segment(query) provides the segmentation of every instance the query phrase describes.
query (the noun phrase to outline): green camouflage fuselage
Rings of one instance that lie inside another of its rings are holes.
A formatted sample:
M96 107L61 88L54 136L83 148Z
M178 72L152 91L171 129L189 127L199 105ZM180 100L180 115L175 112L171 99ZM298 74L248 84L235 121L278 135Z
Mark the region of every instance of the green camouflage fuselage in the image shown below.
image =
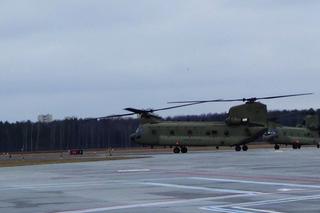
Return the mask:
M318 131L314 131L307 128L297 127L277 127L271 131L274 131L269 136L265 136L265 138L269 143L274 144L283 144L290 145L294 144L307 145L318 145L320 142L319 134Z
M163 121L158 123L149 123L141 124L135 133L131 135L131 139L137 143L142 145L179 146L230 146L246 144L255 140L265 132L267 128L259 126L237 125L229 125L223 122L171 122Z

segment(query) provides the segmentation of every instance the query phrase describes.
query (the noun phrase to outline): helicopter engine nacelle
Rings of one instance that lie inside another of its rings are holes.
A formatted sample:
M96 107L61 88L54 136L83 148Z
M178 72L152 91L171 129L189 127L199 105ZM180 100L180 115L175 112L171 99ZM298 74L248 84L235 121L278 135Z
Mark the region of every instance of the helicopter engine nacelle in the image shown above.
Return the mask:
M249 119L247 118L242 118L232 117L228 117L225 121L227 125L244 125L248 123L249 121Z
M229 112L229 116L227 120L226 119L226 123L228 119L233 123L237 123L237 122L242 124L245 122L248 124L262 126L267 126L267 109L266 105L259 102L247 102L247 103L236 106L230 108Z

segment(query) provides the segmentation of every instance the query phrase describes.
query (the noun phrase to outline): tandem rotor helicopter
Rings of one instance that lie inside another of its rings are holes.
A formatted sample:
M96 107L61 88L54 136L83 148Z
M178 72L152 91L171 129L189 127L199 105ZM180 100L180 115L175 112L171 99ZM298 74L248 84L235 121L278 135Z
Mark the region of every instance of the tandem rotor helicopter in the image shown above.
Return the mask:
M254 141L267 132L268 128L267 108L265 104L256 101L262 100L282 98L309 95L313 93L302 93L296 94L275 96L234 99L223 99L192 101L183 101L167 102L171 104L179 104L174 106L155 109L146 109L124 108L131 113L127 113L97 118L100 119L109 119L137 114L140 120L140 124L135 133L130 135L130 139L134 142L142 145L155 146L168 146L173 147L173 153L187 153L189 146L215 146L217 149L221 146L228 146L235 147L235 151L248 151L247 144ZM182 121L166 121L154 114L155 112L190 106L211 102L246 102L230 108L227 119L223 122L216 122L190 121L186 122Z
M314 145L318 148L320 148L320 129L319 118L315 111L311 109L305 117L302 126L292 127L280 126L276 125L275 127L269 127L269 130L263 135L263 139L269 143L274 144L274 149L276 150L280 149L280 145L291 145L293 149L300 149L302 145Z

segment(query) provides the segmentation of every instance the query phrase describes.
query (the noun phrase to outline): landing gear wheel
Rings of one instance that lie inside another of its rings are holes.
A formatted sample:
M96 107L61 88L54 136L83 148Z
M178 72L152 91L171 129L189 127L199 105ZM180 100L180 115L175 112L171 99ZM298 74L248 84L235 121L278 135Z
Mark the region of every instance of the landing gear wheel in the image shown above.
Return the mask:
M238 145L235 146L235 151L239 152L240 150L241 152L241 147Z
M187 153L188 151L187 147L181 147L181 152L183 153Z
M320 147L320 145L318 143L317 146L318 150Z
M301 149L301 144L298 144L297 147L299 149Z
M219 150L219 146L216 146L216 149Z
M281 147L277 144L275 144L274 147L275 150L279 150L280 148Z
M297 147L298 149L297 144L293 144L292 147L293 149L297 149Z
M173 152L177 154L178 153L180 153L180 148L179 147L175 147L173 150Z
M248 146L247 145L243 145L242 148L243 151L247 151L248 150Z

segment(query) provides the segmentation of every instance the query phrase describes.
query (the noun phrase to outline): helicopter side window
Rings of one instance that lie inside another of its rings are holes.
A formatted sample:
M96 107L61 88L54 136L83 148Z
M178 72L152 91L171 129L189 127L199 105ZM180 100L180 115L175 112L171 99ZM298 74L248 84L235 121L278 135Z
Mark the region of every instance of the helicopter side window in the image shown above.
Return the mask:
M187 134L190 136L192 135L192 130L188 130Z
M228 130L225 130L224 133L225 136L229 136L229 134L230 134Z
M249 119L247 118L243 118L242 117L241 122L245 124L249 122Z
M172 136L176 134L175 133L174 130L171 130L170 132L170 136L171 134Z
M210 136L210 131L206 131L206 135L209 136Z
M212 135L217 135L218 133L218 131L216 130L212 130Z
M152 135L156 135L157 133L157 131L153 129L152 131Z

